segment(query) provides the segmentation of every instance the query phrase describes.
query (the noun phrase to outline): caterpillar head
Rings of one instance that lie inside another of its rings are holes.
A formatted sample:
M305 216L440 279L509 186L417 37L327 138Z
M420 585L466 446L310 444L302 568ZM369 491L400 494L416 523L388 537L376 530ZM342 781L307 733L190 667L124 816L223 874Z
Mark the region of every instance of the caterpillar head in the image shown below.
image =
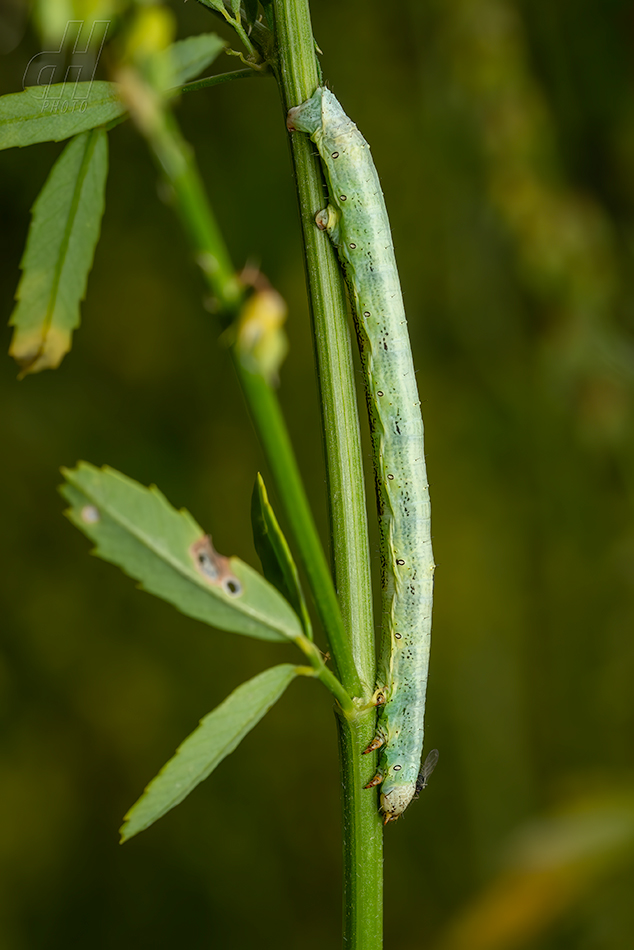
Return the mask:
M325 87L318 87L313 96L301 104L290 109L287 116L287 127L289 131L301 131L313 136L317 130L323 131L327 130L329 135L334 136L348 131L350 127L357 128L346 115L333 93Z

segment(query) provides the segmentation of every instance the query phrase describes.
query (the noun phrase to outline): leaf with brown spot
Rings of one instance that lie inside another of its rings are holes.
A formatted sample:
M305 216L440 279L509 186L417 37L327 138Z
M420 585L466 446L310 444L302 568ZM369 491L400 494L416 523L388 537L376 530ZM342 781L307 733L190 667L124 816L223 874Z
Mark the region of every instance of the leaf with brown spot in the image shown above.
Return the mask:
M117 565L145 590L169 602L183 613L217 628L265 640L287 643L302 638L301 623L290 605L268 581L237 557L225 557L217 553L200 526L187 511L174 509L155 486L147 488L108 467L100 469L82 461L74 470L63 469L66 481L61 490L70 505L67 516L96 545L94 553L105 560Z

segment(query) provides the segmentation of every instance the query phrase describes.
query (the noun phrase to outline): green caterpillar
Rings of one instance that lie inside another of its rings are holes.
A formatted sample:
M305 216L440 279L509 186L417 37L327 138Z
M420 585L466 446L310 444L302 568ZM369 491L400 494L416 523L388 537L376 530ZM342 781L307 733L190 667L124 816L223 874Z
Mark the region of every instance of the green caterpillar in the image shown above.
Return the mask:
M381 706L376 737L365 752L380 748L379 771L366 788L381 784L381 808L386 822L397 819L425 784L438 755L430 753L427 771L420 771L430 644L434 567L430 528L430 502L424 454L423 425L405 314L386 207L368 144L328 88L319 87L312 98L288 111L287 128L308 134L318 149L328 183L331 203L315 217L317 225L328 233L338 253L350 292L364 371L372 437L381 536L383 628L375 702Z

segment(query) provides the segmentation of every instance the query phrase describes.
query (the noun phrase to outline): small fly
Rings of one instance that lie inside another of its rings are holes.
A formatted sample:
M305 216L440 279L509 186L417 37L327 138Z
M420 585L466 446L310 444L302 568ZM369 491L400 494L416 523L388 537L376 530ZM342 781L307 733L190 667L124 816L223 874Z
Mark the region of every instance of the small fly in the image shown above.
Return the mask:
M435 768L439 758L439 751L436 749L430 751L430 752L425 759L423 765L416 782L416 788L414 798L417 798L422 790L427 787L429 777Z

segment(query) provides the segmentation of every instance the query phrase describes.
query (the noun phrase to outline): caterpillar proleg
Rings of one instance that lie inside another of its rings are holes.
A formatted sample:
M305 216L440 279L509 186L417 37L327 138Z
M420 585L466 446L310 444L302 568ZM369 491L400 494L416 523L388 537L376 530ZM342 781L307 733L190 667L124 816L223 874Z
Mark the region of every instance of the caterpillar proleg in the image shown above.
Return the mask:
M419 780L430 644L434 566L430 530L430 502L424 454L423 425L405 314L386 207L368 144L328 88L319 87L312 98L288 111L287 128L308 134L319 151L328 184L331 203L315 217L318 227L327 231L338 253L351 297L364 374L372 437L381 540L382 582L382 633L376 697L380 710L375 740L366 751L380 747L379 772L367 787L381 783L381 808L386 822L397 819L426 782L427 775Z

